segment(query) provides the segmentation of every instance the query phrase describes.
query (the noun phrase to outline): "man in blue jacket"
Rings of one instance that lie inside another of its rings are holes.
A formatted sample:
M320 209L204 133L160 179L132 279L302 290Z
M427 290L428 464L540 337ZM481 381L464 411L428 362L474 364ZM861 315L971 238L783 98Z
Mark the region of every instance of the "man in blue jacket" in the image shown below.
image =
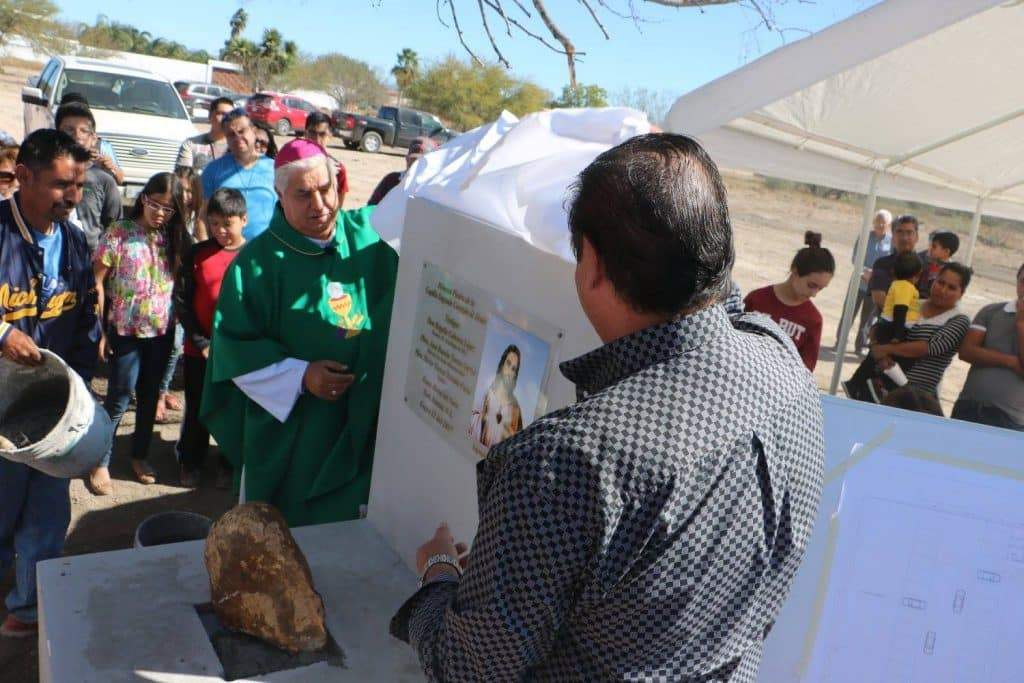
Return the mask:
M15 171L20 189L11 199L0 202L0 350L5 358L31 367L42 363L41 348L51 350L89 382L95 369L100 331L96 308L96 292L85 234L67 221L70 213L82 199L89 153L63 132L49 129L32 132L21 145ZM0 631L4 637L34 637L37 631L36 596L36 562L60 556L70 518L69 480L51 477L26 465L0 458L0 575L13 562L17 582L5 601L8 613Z

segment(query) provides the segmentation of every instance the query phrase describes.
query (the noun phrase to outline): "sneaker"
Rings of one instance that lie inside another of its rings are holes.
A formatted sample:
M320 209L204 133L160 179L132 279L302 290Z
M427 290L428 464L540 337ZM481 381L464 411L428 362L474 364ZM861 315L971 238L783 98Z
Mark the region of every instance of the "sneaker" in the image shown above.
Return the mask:
M180 483L182 487L189 488L198 488L200 481L200 473L197 471L181 468L180 473Z
M38 624L24 622L17 618L12 614L8 614L0 629L0 636L11 638L24 638L37 637L38 633Z

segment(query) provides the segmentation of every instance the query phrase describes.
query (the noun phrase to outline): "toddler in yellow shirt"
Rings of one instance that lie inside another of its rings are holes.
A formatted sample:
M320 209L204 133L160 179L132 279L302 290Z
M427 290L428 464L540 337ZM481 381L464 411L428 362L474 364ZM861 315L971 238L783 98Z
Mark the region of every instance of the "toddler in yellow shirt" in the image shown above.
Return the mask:
M907 328L912 326L920 316L920 305L918 289L916 282L922 270L923 266L918 256L912 252L897 256L894 265L894 280L888 289L882 313L875 327L874 336L875 341L882 344L903 341L906 336ZM902 358L900 362L883 371L898 387L908 384L905 372L909 370L914 361Z
M897 256L894 265L894 280L887 292L882 313L875 334L876 342L883 343L902 341L905 337L907 327L911 326L920 316L920 307L919 296L916 280L923 268L918 256L912 252Z

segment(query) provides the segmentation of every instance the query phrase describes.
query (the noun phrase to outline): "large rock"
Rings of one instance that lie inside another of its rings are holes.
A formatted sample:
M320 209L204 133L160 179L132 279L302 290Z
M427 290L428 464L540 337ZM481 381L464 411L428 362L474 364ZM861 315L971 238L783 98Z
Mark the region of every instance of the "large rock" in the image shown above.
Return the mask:
M325 646L327 639L323 601L314 588L310 568L279 511L269 504L256 502L239 505L221 517L213 526L206 541L204 556L210 579L212 606L224 627L252 635L292 653L317 650Z

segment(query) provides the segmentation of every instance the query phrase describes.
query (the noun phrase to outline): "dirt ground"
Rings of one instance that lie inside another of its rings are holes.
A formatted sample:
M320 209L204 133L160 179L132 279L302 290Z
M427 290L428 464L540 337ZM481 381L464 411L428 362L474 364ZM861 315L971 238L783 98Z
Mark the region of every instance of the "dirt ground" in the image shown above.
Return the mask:
M850 254L861 222L861 208L856 198L838 199L818 197L806 188L780 187L755 176L727 173L731 213L737 241L737 260L734 277L745 291L784 279L794 252L801 247L806 228L824 233L824 245L834 250L839 265L834 282L815 300L825 319L822 356L815 374L820 387L827 388L833 365L833 355L826 349L833 344L847 282L851 274ZM78 480L71 483L73 517L65 552L75 554L130 547L135 527L148 515L167 509L185 509L216 517L232 505L229 494L212 488L213 471L206 472L202 488L190 491L176 486L177 476L173 447L179 433L178 421L158 427L150 455L160 483L148 487L135 483L127 463L133 413L129 413L118 433L113 469L115 494L105 498L93 497ZM1013 297L1012 271L1022 259L1022 234L1012 227L985 228L975 254L976 277L964 299L963 308L971 316L984 304ZM347 166L351 190L344 204L350 208L363 205L382 175L404 167L401 149L373 155L335 148L331 152ZM0 78L0 129L22 138L20 90L26 76L39 72L21 65L8 65ZM38 679L35 641L21 642L0 639L0 683L24 683ZM923 235L934 229L955 227L963 240L965 217L925 208L913 207L924 220ZM947 373L940 392L947 415L966 377L966 365L957 359ZM905 211L905 205L882 200L878 207ZM8 590L12 577L0 577L0 596ZM854 369L847 364L846 376Z
M81 480L71 481L72 518L65 549L68 555L97 552L131 547L136 527L149 515L166 510L188 510L216 518L234 504L230 494L213 488L215 472L213 466L204 472L202 486L194 491L179 487L174 449L180 430L180 413L170 412L171 423L158 426L152 442L150 460L158 474L158 485L144 486L135 481L130 468L128 452L134 423L134 412L129 412L124 418L116 439L112 471L114 494L108 497L91 496ZM345 206L356 207L364 205L381 177L390 172L404 168L404 151L386 148L382 153L373 155L347 150L338 145L329 151L345 164L349 175L350 191L345 200ZM0 128L20 140L23 136L20 91L27 76L38 73L38 68L26 68L22 65L4 65L5 72L0 74ZM36 640L16 641L0 637L0 683L27 683L38 680ZM9 573L0 576L0 596L6 596L14 577ZM96 388L101 394L105 389L104 381L96 380ZM183 400L182 392L177 389L176 394ZM0 607L0 617L7 613ZM216 460L211 452L210 464Z

